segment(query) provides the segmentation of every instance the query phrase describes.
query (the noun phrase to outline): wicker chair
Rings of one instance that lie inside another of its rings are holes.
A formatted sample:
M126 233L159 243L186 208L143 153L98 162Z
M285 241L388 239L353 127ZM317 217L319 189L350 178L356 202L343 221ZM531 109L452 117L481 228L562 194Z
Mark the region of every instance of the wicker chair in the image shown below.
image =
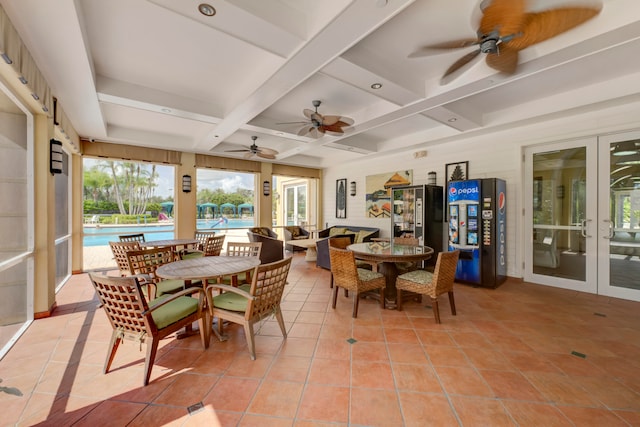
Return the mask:
M179 253L181 259L186 259L194 257L199 257L204 256L204 252L206 243L206 239L215 235L215 231L202 231L196 230L194 233L194 237L198 242L198 243L190 245L184 249Z
M287 335L280 305L292 258L290 257L269 264L261 264L255 268L251 284L247 290L220 284L214 284L207 287L208 306L212 317L217 317L218 333L219 340L224 340L223 331L223 322L227 321L243 325L251 359L256 360L254 331L253 324L273 314L278 323L285 339ZM223 292L218 295L213 295L214 291Z
M227 242L226 256L251 256L260 257L262 246L262 242ZM251 283L251 272L245 272L243 273L236 274L229 276L224 276L217 281L218 284L222 283L236 287L243 284ZM208 282L212 284L212 281Z
M219 256L222 250L224 243L225 235L220 235L216 236L210 236L206 238L202 251L199 250L181 254L181 259L188 259L201 257L206 256Z
M118 266L121 276L127 276L131 274L131 271L127 254L128 251L141 249L139 241L117 242L110 241L109 244L115 260Z
M145 237L143 233L139 233L137 234L120 235L119 237L119 241L122 242L129 242L134 241L141 242L145 242Z
M160 340L184 327L189 326L194 322L198 320L202 345L206 349L209 345L209 330L208 313L204 305L205 295L202 289L190 288L173 295L159 298L148 304L136 277L112 277L90 273L89 276L107 316L113 328L103 372L108 373L120 343L125 339L133 340L147 343L143 384L148 384ZM188 296L198 294L197 298Z
M427 295L431 298L436 324L441 324L437 298L444 293L448 293L452 315L456 315L453 287L459 255L459 251L439 253L433 273L423 270L415 270L398 276L396 281L397 295L397 306L398 310L402 310L402 291L409 291L423 295Z
M335 287L332 306L335 310L339 286L348 291L353 291L354 295L353 310L352 317L356 319L358 309L359 297L361 293L373 290L379 289L380 293L380 304L384 310L385 303L384 292L386 285L385 277L379 273L357 267L355 257L352 251L329 246L329 250L332 274Z
M164 295L179 292L185 288L185 281L175 279L165 280L154 274L159 266L175 261L173 249L169 247L158 247L126 252L129 262L131 275L137 276L143 280L143 284L147 286L146 293L151 300Z

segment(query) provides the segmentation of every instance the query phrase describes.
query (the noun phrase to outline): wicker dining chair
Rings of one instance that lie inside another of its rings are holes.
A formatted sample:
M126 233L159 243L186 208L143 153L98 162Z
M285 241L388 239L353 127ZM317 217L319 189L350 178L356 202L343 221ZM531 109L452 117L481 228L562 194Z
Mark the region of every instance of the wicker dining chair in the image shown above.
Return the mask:
M119 241L122 242L129 242L134 241L141 242L145 242L145 238L144 233L138 233L136 234L120 235L119 237Z
M334 290L332 308L336 308L338 289L341 287L346 290L354 292L353 310L352 317L356 319L358 310L360 293L379 289L380 293L380 305L384 310L385 304L384 292L386 285L386 281L384 276L380 273L357 267L354 253L348 250L329 246L329 251L331 266L331 270L334 281Z
M185 288L185 283L183 280L171 279L166 280L161 278L156 275L157 268L165 264L175 261L174 250L170 247L158 247L132 251L128 251L127 255L129 262L131 275L139 277L147 287L146 295L152 300L161 296L178 292Z
M104 374L108 373L120 343L125 339L137 341L142 345L143 341L147 345L145 361L143 384L148 384L160 340L181 329L188 326L197 321L199 325L201 341L205 350L209 345L209 330L208 313L204 304L206 300L204 290L197 288L190 288L175 294L162 297L148 303L144 295L140 284L136 277L112 277L90 273L89 276L104 310L112 326L113 330L103 371Z
M231 322L243 325L249 352L252 360L256 360L254 324L273 314L277 321L284 338L288 337L280 306L292 258L288 257L282 260L267 264L258 265L253 271L252 280L248 289L243 289L221 284L212 284L207 287L206 293L210 315L217 318L218 336L221 341L226 339L223 334L223 326L225 321ZM214 292L221 292L215 296Z
M201 257L206 256L219 256L223 248L225 237L225 235L219 235L217 236L209 236L205 239L205 243L202 251L199 250L181 254L181 259L189 259Z
M121 276L127 276L131 274L131 271L127 254L127 252L134 250L140 250L141 248L139 241L132 241L118 242L110 241L109 244L115 260L118 266Z
M225 254L227 256L251 256L260 257L262 246L262 242L228 242ZM217 283L231 285L235 287L241 285L251 283L251 271L241 273L223 277L218 280ZM216 281L209 281L209 283L213 283Z
M204 256L205 247L207 238L215 236L215 231L206 231L196 230L194 233L194 239L197 240L197 243L189 245L185 248L179 252L180 259L187 259L191 258Z
M415 270L399 275L396 280L397 296L397 309L402 311L402 291L408 291L429 296L431 299L436 324L441 324L437 297L442 294L448 293L452 315L456 315L455 303L454 299L453 288L460 250L450 252L439 252L434 271L433 273L425 270Z

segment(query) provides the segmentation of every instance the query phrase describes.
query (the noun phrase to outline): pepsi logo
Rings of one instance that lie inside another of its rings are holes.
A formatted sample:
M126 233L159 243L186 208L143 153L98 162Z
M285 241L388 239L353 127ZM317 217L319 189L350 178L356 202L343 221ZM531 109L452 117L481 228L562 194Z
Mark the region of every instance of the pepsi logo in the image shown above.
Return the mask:
M498 204L500 212L503 213L504 211L506 199L505 194L504 192L500 192L499 195Z

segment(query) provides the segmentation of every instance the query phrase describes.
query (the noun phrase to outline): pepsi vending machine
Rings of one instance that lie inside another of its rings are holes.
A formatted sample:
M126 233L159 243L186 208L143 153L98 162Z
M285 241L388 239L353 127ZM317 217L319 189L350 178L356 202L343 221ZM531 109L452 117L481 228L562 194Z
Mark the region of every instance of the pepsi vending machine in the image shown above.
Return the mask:
M448 183L447 198L449 219L448 232L448 251L461 250L456 273L456 280L485 287L494 288L506 281L506 181L495 178L473 180L455 181Z

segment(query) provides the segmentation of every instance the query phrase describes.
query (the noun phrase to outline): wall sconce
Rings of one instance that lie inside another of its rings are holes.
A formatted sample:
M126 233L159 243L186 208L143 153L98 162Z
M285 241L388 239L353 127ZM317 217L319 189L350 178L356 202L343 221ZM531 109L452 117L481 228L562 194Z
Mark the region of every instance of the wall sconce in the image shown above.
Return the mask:
M430 171L432 172L428 172L427 184L430 185L436 185L437 181L437 173L434 171Z
M54 139L50 139L50 174L59 174L63 172L63 154L62 143Z
M269 196L271 193L271 188L270 181L264 181L263 184L263 195L265 196Z
M350 184L350 195L352 196L356 196L356 183L355 181L351 181Z
M190 175L183 175L182 180L182 191L186 193L192 192L191 191L192 179Z

